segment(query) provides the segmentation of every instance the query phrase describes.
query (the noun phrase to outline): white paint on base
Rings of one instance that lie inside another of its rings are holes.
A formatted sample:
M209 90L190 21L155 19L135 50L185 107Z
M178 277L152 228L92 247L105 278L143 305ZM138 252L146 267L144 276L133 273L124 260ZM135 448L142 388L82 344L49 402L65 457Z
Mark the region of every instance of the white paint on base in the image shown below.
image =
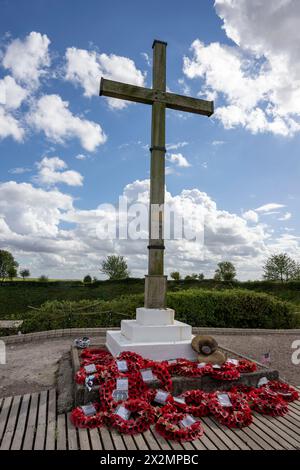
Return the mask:
M121 334L125 336L129 340L135 342L149 342L149 343L182 341L187 340L191 341L192 330L191 326L175 320L173 325L144 325L140 324L135 320L121 320Z
M136 309L136 321L143 325L170 325L174 324L175 310L167 308L165 309L151 309L142 307Z
M133 351L147 358L160 361L164 360L180 358L185 358L191 360L197 360L197 355L191 346L191 342L192 338L187 340L181 341L165 342L159 341L150 343L148 342L135 342L128 340L125 336L121 334L121 331L107 331L106 342L106 346L113 356L116 356L124 351Z

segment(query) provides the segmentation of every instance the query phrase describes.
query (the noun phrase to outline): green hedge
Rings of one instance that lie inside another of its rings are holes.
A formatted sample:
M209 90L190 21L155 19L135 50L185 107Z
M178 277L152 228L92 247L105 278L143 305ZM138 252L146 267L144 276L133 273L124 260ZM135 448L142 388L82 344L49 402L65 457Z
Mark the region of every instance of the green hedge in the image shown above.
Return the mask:
M299 319L290 303L278 300L267 294L238 289L224 290L213 290L192 289L178 292L168 292L167 301L169 307L175 309L177 319L188 323L193 326L239 328L296 328L299 324ZM76 327L105 327L118 326L123 318L134 318L136 308L143 305L143 294L126 296L110 301L96 301L84 300L77 302L59 301L47 302L36 310L32 310L25 315L22 331L27 332Z

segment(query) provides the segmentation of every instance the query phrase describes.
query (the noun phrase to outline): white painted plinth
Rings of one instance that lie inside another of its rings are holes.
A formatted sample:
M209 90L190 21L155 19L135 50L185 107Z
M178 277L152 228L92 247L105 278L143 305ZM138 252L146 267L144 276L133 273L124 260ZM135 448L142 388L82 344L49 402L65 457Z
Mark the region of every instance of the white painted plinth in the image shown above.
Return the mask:
M138 323L137 320L122 320L121 325L121 333L129 340L135 342L143 342L156 343L160 341L165 342L172 341L183 341L187 340L191 341L191 336L192 332L190 326L184 323L177 321L170 325L143 325Z
M155 360L163 360L181 358L196 360L197 356L191 347L192 335L192 329L190 325L174 320L175 311L171 309L154 309L138 308L136 312L136 320L121 320L121 331L107 331L106 341L106 345L111 354L115 356L124 351L133 351L147 358Z
M174 323L175 311L172 309L167 308L165 309L150 309L143 307L136 309L136 321L143 325L170 325Z

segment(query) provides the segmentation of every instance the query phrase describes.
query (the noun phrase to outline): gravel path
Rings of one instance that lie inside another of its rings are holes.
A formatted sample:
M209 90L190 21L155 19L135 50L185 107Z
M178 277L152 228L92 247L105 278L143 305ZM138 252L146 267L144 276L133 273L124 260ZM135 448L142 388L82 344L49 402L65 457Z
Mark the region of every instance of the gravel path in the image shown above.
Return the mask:
M0 366L0 397L28 393L49 388L56 385L56 377L59 361L64 353L70 350L73 338L67 337L25 343L7 345L7 363ZM270 351L272 360L271 367L279 370L281 377L293 385L300 386L300 365L293 365L291 358L293 352L292 345L293 341L300 340L300 336L295 334L265 334L241 336L237 335L226 335L222 333L215 336L219 344L259 361L263 353ZM94 343L103 342L103 336L91 338Z
M292 363L292 355L296 349L292 349L292 345L295 340L299 340L298 351L299 349L298 357L300 361L300 335L290 334L265 334L244 336L234 335L222 335L215 335L215 336L219 344L223 346L247 356L259 362L260 362L263 354L270 351L271 362L270 367L279 371L280 377L295 386L300 386L300 364L296 365Z

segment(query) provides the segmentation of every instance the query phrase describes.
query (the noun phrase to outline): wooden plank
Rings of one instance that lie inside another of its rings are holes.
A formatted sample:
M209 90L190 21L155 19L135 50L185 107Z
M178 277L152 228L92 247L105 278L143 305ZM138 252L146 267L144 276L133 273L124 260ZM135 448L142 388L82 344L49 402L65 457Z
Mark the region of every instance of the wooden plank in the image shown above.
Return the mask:
M8 450L10 447L13 437L14 434L17 427L18 416L21 402L21 396L15 396L13 397L12 398L12 402L8 417L6 426L0 448L2 450Z
M164 98L164 102L167 108L197 114L204 115L210 117L214 112L214 102L212 101L203 100L195 98L177 94L166 92Z
M132 101L150 105L156 102L162 102L167 108L201 115L210 116L214 113L214 105L213 101L209 101L172 93L166 92L162 90L146 88L106 79L105 80L102 76L100 86L100 96L105 96L128 101Z
M147 443L150 450L160 450L160 448L156 440L152 434L150 430L148 430L143 433L144 438Z
M104 427L100 429L100 431L103 447L104 450L114 450L114 447L112 439L110 434L107 428Z
M265 415L265 419L269 421L278 428L279 433L287 436L287 440L292 444L295 445L300 448L300 440L299 429L295 428L297 430L296 431L292 429L286 424L286 420L284 420L284 418L279 417L273 418Z
M204 417L203 419L202 417L202 421L204 429L204 433L217 448L219 450L228 450L228 448L223 442L213 431L206 422Z
M268 450L271 445L272 450L281 450L285 448L279 443L273 439L270 439L270 438L266 432L259 427L256 423L255 419L251 425L251 430L258 436L262 439L262 442L266 442L266 446L269 446L263 448ZM244 428L245 432L249 433L250 428Z
M272 446L266 441L263 439L252 430L252 425L249 426L239 430L233 429L232 430L234 433L239 432L239 434L243 434L244 437L247 444L254 450L274 450Z
M37 423L36 436L34 446L34 450L42 450L44 449L46 429L47 415L47 405L48 391L42 391L40 394L39 406L38 411L38 419Z
M155 426L151 426L150 431L154 438L155 439L162 450L170 450L171 448L168 442L155 430Z
M115 429L111 429L110 432L116 450L126 450L126 448L123 440L121 434L116 431Z
M127 450L137 450L137 446L132 436L124 434L123 435L123 439Z
M171 448L171 449L175 450L179 450L182 451L184 449L181 443L171 440L167 440L167 441L169 444Z
M186 450L194 450L194 447L191 442L181 442L182 447Z
M98 428L92 428L94 429L89 429L89 433L90 437L91 445L92 450L102 450L103 448L99 433Z
M162 41L154 40L153 45L153 72L152 81L154 89L162 90L166 90L166 51L167 43Z
M38 404L39 394L34 392L31 396L31 398L29 412L27 424L25 432L25 436L23 446L23 450L32 450L33 446L35 432L36 426L36 421L38 409Z
M78 450L77 434L76 429L72 423L71 422L70 417L71 413L68 413L67 416L67 434L68 450Z
M90 450L89 436L88 435L87 429L83 428L78 428L78 432L79 440L80 450Z
M22 397L22 401L16 430L11 447L11 450L20 450L22 446L22 442L25 429L26 422L28 411L30 399L30 394L27 394Z
M290 408L288 413L284 416L289 417L291 417L299 423L300 423L300 415L296 413L294 409Z
M284 420L288 426L293 428L297 429L298 432L298 429L300 434L300 421L292 415L290 414L292 413L289 413L282 418L279 418L283 420Z
M7 420L11 406L13 397L6 397L3 401L0 416L0 444L2 439L6 425Z
M134 439L138 449L141 450L147 450L149 449L147 444L144 439L142 434L138 434L133 436Z
M250 448L247 443L242 439L243 435L239 436L238 432L234 433L233 432L231 429L222 425L218 422L216 422L217 425L222 432L242 450L251 450L251 446ZM239 431L240 430L236 430L234 431Z
M57 416L57 450L66 450L67 448L67 442L66 423L66 418L65 414L61 414Z
M238 446L229 438L228 437L218 426L216 422L210 418L206 417L201 419L203 419L203 420L212 431L218 436L221 441L223 441L227 449L234 450L239 450Z
M49 389L48 402L47 425L47 429L45 449L48 450L54 450L55 448L56 420L56 391L55 389L51 389L50 391Z
M3 438L1 443L0 450L9 450L11 443L15 430L17 424L19 409L21 401L21 396L14 396L8 419L7 424Z
M206 450L209 448L204 444L207 443L211 448L211 450L216 450L216 446L211 443L207 437L205 440L204 434L202 437L191 442L192 446L197 450Z
M152 104L154 99L153 89L146 88L124 83L106 79L105 80L102 76L100 86L100 96L105 96L124 100L137 102L145 104Z
M257 414L254 418L254 423L272 440L272 445L276 444L278 443L283 449L292 450L293 446L282 437L275 432L274 431L271 427L269 422L266 424L263 418L263 416Z
M282 431L282 424L279 422L277 422L277 418L271 418L267 416L259 416L259 418L269 429L273 431L281 438L285 440L288 445L292 445L296 449L300 448L300 441L299 436L295 435L291 435L294 433L289 432L289 430L285 425Z
M290 403L289 406L289 411L292 411L293 413L298 415L300 420L300 410L294 403Z

